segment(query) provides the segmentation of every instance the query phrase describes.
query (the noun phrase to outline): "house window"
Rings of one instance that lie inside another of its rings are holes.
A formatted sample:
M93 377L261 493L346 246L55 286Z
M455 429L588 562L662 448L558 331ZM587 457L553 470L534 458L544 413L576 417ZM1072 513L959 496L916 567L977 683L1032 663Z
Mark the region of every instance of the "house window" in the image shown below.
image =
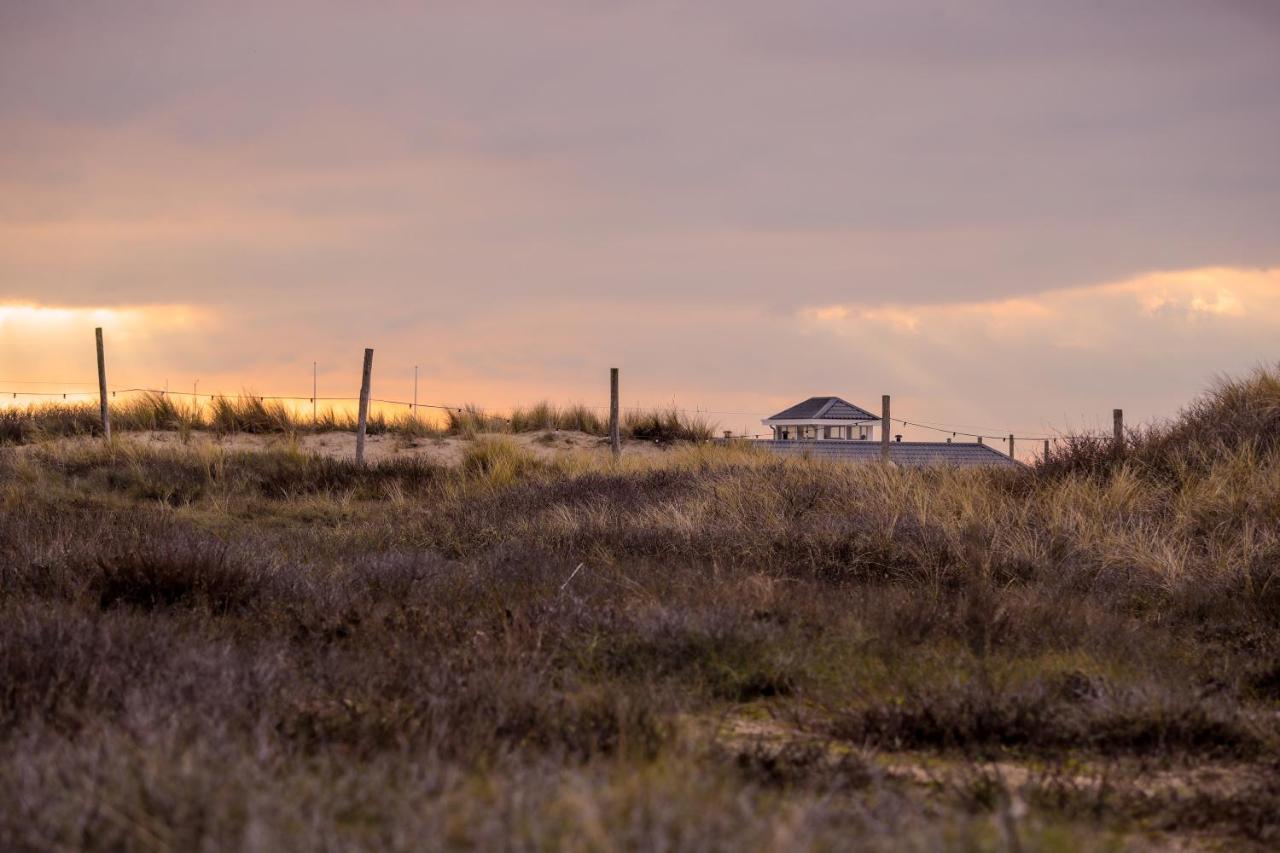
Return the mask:
M803 438L808 439L816 439L818 436L817 427L813 426L803 427Z

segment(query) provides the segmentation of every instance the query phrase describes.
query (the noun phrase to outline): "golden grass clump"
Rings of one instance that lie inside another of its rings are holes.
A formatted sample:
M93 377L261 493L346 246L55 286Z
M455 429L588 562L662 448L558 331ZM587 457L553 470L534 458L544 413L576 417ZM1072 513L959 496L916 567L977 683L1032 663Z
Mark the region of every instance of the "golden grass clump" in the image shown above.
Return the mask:
M112 427L123 430L136 431L174 431L187 432L191 430L205 428L207 424L203 411L197 404L184 402L172 396L160 393L147 392L140 396L124 400L111 406Z
M634 439L662 443L672 443L678 441L707 441L714 437L715 423L695 415L691 415L672 406L668 410L627 411L622 418L621 430L627 436Z
M518 478L540 467L533 455L503 436L484 435L477 438L467 447L461 462L461 470L469 478L482 481L490 485L499 486L510 484Z
M586 406L577 404L564 407L557 407L544 401L528 407L517 407L512 410L509 421L509 427L512 432L529 432L543 430L573 430L595 435L604 435L607 430L607 422L594 410Z
M209 426L216 432L225 434L236 433L264 434L273 433L295 433L298 428L297 421L283 401L269 400L249 394L236 397L217 396L209 403Z
M448 421L446 431L450 434L470 439L485 433L511 432L508 420L488 413L478 406L472 404L468 404L459 409L451 409L446 412Z

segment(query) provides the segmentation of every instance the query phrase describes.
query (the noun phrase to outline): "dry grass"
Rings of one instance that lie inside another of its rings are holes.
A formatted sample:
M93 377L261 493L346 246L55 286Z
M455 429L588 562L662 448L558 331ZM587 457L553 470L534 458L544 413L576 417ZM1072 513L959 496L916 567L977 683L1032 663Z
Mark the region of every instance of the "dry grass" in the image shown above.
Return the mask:
M543 401L530 407L518 407L512 411L509 425L512 432L527 432L543 430L573 430L595 435L605 435L608 425L607 418L603 418L594 410L582 405L557 407Z
M327 409L315 415L300 414L280 400L270 400L248 392L236 397L217 396L205 404L189 404L165 394L147 393L110 403L112 426L116 431L207 431L219 434L293 434L356 430L356 416ZM544 402L528 407L517 407L507 414L489 413L474 404L442 411L442 423L427 415L414 416L406 411L391 416L376 410L368 417L367 430L370 434L390 433L418 437L452 435L469 439L481 434L568 430L603 436L607 434L608 422L589 407L578 405L560 407ZM101 435L101 423L96 403L46 403L0 409L0 446L25 444L58 438ZM715 424L673 408L643 412L628 411L620 428L624 437L663 443L708 441L714 436Z
M1189 404L1177 418L1166 423L1128 430L1123 445L1117 446L1109 437L1089 436L1067 436L1064 448L1056 452L1048 464L1041 466L1047 474L1084 473L1106 474L1122 466L1140 470L1145 476L1172 480L1183 479L1189 470L1204 470L1215 465L1224 454L1254 451L1266 456L1280 448L1280 370L1260 369L1241 379L1221 378L1210 391Z
M779 458L744 447L692 445L649 460L536 459L499 435L477 441L456 469L405 460L364 467L285 450L240 454L209 445L59 444L0 451L0 776L10 795L0 807L0 846L7 848L418 848L426 837L443 847L790 849L945 847L1060 849L1192 840L1263 847L1279 842L1280 454L1266 415L1277 385L1257 377L1219 388L1187 414L1211 421L1215 405L1237 413L1258 436L1170 427L1132 438L1123 458L1099 464L1087 445L1037 470L900 470ZM783 733L773 739L719 736L717 722L731 716ZM1154 772L1181 780L1173 787L1148 784ZM545 429L551 413L520 415ZM1162 464L1154 443L1182 461Z

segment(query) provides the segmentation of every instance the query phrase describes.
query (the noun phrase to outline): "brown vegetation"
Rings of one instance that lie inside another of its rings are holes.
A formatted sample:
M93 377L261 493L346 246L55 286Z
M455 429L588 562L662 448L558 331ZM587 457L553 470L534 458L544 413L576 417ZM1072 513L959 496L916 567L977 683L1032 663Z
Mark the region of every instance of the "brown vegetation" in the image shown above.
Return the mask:
M463 847L768 849L861 846L1066 848L1167 842L1270 846L1280 841L1280 421L1280 382L1266 374L1216 388L1175 425L1134 435L1114 457L1079 441L1047 465L1027 470L906 470L777 458L739 447L688 446L652 460L539 459L498 436L479 439L456 468L403 459L366 466L286 450L238 454L207 445L53 444L0 452L0 783L0 845L7 849Z

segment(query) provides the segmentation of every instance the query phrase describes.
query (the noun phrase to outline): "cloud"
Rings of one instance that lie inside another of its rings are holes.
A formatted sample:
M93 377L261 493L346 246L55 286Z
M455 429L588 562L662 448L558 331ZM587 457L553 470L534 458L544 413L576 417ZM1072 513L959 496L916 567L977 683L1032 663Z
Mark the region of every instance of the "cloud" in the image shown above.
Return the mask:
M806 2L787 6L748 1L727 6L660 3L586 8L577 3L385 5L375 11L338 4L114 4L110 14L59 7L13 14L0 37L0 297L70 302L166 302L176 286L187 300L239 296L245 311L266 288L286 298L330 298L355 285L400 301L426 294L456 312L469 309L458 291L516 302L532 291L558 300L641 289L683 301L739 298L782 307L877 299L884 288L906 303L996 298L1117 278L1147 269L1280 264L1270 226L1280 215L1280 167L1273 155L1280 67L1269 28L1241 12L1188 4L1046 11L978 1L957 15L946 3Z
M1169 414L1218 373L1248 369L1273 357L1272 336L1280 321L1280 269L1203 268L1191 270L1154 272L1118 281L1009 299L925 305L825 305L799 310L796 320L812 334L873 354L886 354L877 366L882 376L894 376L916 396L953 410L993 409L1024 422L1016 410L1041 412L1041 423L1065 427L1092 417L1080 404L1104 394L1145 417Z
M1052 8L985 0L970 3L801 0L797 3L500 4L182 3L119 2L108 11L57 4L4 5L0 18L0 303L148 310L158 331L171 305L204 312L184 333L139 340L138 373L289 391L308 388L312 360L320 362L322 383L349 389L364 346L377 347L377 379L402 396L416 363L437 395L498 405L534 397L595 398L608 365L624 366L628 392L659 403L675 398L731 410L780 407L799 394L832 392L869 400L886 390L929 415L1061 423L1118 402L1152 414L1169 411L1218 370L1246 368L1269 353L1273 303L1249 271L1279 269L1280 161L1274 155L1280 82L1274 15L1242 6L1170 2ZM61 352L91 340L79 326L4 349L5 368L35 376ZM117 334L114 364L130 368Z
M1072 348L1101 349L1156 328L1174 341L1179 335L1203 332L1189 325L1198 321L1249 317L1264 323L1280 323L1280 270L1243 270L1228 268L1211 268L1195 270L1151 273L1118 282L1049 291L1033 296L999 300L922 305L828 305L801 310L800 316L837 334L864 336L872 326L897 333L944 335L963 327L976 337L991 340L1032 339L1047 344Z

